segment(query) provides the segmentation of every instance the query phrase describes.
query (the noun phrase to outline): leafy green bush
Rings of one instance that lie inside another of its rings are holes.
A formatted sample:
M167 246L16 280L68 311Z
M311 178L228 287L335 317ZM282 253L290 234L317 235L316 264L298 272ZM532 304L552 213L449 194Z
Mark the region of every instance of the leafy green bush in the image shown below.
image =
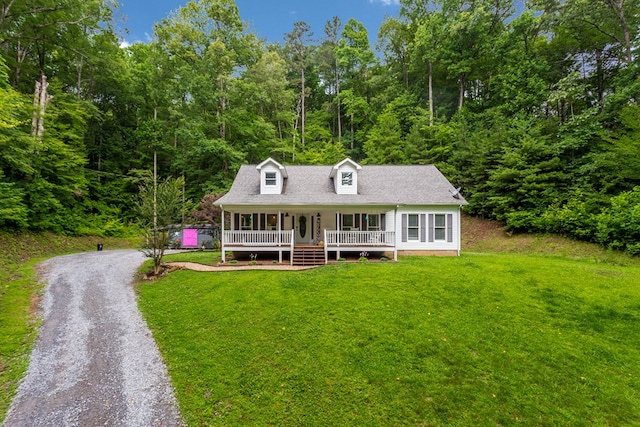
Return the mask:
M605 209L597 216L598 222L597 236L598 242L612 249L624 250L636 255L640 255L640 187L635 187L632 191L624 192L616 196L611 199L611 206Z
M24 192L13 183L0 182L0 226L22 229L26 228L28 224L28 208L23 204ZM0 179L2 176L2 170L0 170Z
M535 220L540 231L559 234L587 241L595 241L596 237L598 224L597 215L599 213L596 207L586 201L588 199L582 193L578 193L571 198L568 202L562 205L554 205L549 207L540 217Z
M516 211L508 213L504 216L506 229L510 231L528 232L545 231L538 229L537 220L541 214L536 211L527 211Z

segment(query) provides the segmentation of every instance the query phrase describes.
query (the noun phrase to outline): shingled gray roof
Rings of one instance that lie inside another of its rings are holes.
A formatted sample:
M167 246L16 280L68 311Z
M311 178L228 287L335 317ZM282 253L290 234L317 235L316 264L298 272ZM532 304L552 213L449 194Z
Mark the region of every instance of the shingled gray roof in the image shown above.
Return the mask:
M365 165L358 173L358 195L335 194L333 179L329 177L333 166L285 166L288 174L282 194L270 195L260 194L260 174L255 165L243 165L238 172L231 188L227 194L217 200L216 204L224 206L241 205L297 206L316 205L336 206L345 205L463 205L468 204L460 194L457 199L453 195L455 189L434 165L383 166Z

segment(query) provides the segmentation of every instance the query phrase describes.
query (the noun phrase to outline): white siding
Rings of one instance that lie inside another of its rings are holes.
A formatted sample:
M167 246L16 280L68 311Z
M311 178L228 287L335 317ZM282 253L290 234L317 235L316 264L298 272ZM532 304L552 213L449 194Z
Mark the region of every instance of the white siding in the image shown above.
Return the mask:
M460 209L458 206L444 207L435 207L425 206L423 207L403 207L398 209L395 219L394 225L396 233L396 244L398 250L435 251L460 251ZM402 216L411 214L416 214L420 220L418 232L418 241L403 241L403 224ZM441 240L429 239L432 232L433 224L429 223L430 215L435 215L442 214L446 215L447 222L445 232L445 239ZM450 227L451 241L447 241L449 231ZM423 228L427 234L423 239L422 232Z
M263 166L260 171L260 184L261 194L282 194L283 180L281 170L275 165L271 163ZM266 179L267 173L275 173L276 181L276 185L266 185Z
M358 171L351 163L347 162L339 167L336 174L334 178L334 182L335 190L337 194L357 194ZM342 181L342 177L343 173L351 173L352 179L352 185L343 185Z

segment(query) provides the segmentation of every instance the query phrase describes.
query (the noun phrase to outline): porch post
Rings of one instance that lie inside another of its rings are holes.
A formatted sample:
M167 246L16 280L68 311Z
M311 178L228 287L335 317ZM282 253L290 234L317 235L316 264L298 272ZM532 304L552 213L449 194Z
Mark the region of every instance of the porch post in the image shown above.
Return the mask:
M328 250L327 248L328 244L327 235L327 231L328 230L324 229L324 246L325 264L329 263L328 262Z
M225 212L223 208L221 206L221 234L220 238L221 246L221 259L222 263L225 263L225 242L224 238L225 228Z
M398 237L397 216L397 211L398 207L396 205L396 209L394 211L393 225L394 233L394 261L397 261L397 255ZM401 235L402 231L400 228L400 233Z
M295 230L293 227L291 230L291 235L290 254L290 265L293 265L295 239Z
M279 209L278 213L278 217L277 221L278 227L278 246L279 262L281 265L282 261L282 255L281 236L282 225L281 222L281 212Z
M340 257L340 252L339 248L340 238L340 232L341 228L340 223L340 215L339 211L336 211L336 237L338 246L338 250L336 252L336 260L337 262Z

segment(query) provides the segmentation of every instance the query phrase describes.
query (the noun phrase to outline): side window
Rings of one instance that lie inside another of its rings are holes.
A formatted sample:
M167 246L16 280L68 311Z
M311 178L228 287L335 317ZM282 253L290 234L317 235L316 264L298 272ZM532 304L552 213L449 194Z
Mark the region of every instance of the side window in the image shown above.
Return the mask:
M252 230L253 228L253 215L251 214L242 214L240 217L241 224L240 225L241 230Z
M267 230L276 230L277 228L277 214L267 214L266 219Z
M420 239L419 233L420 229L420 222L418 214L408 214L407 231L407 236L409 241L419 241Z
M367 222L367 229L373 231L379 231L380 229L380 215L378 214L368 214L366 218Z
M348 231L352 229L354 226L354 215L352 214L343 214L342 217L342 230Z
M446 214L434 214L434 239L437 241L442 241L446 240Z

